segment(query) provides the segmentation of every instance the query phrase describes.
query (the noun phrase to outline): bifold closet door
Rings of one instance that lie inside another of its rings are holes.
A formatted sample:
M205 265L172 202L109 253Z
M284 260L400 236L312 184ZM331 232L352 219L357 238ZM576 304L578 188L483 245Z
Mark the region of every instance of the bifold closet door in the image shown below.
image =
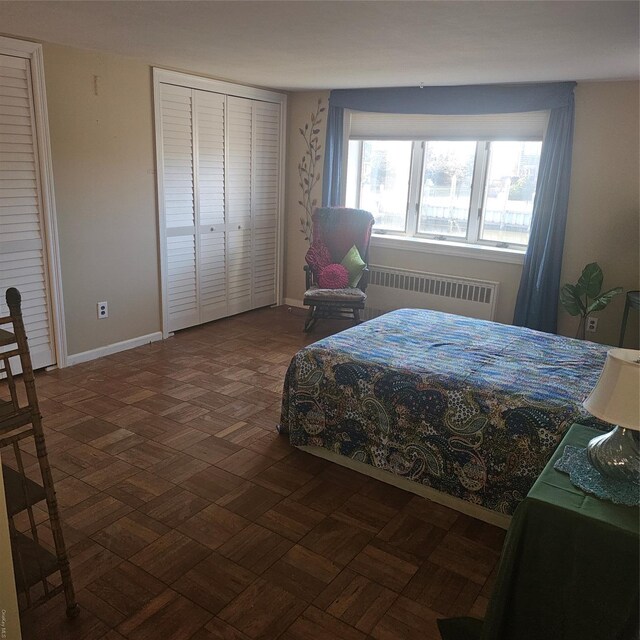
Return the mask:
M164 258L165 267L164 302L168 330L172 331L276 303L277 237L279 207L281 105L277 104L162 83L159 88L159 168L163 214L161 218L165 237Z
M194 90L196 168L197 220L199 226L197 275L200 306L200 322L208 322L228 315L227 292L227 236L225 206L225 147L224 142L225 114L225 95Z
M254 308L252 301L252 145L253 119L253 100L228 96L227 101L227 181L226 204L228 234L227 238L228 300L229 314L239 313Z
M253 302L254 307L276 304L277 242L279 199L280 137L280 105L266 102L253 101L254 113L253 160L254 175L253 186L252 280Z
M8 314L5 301L5 290L14 286L21 292L24 321L34 368L41 368L55 363L55 351L53 339L49 290L49 278L39 171L39 164L31 79L30 61L25 58L0 55L0 315Z
M162 84L161 89L161 124L163 169L162 173L166 246L166 298L165 302L170 332L200 323L200 315L196 266L197 260L196 215L195 209L192 89Z

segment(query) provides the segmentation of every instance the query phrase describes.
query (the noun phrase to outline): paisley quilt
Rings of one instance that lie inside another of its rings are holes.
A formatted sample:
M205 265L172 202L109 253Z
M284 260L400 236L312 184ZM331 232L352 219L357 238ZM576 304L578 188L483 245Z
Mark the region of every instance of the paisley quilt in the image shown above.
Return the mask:
M576 421L602 427L581 408L581 403L595 385L610 347L521 328L426 310L405 309L395 311L317 342L296 353L287 371L283 394L281 428L289 432L291 444L320 447L509 516L528 491L571 424Z

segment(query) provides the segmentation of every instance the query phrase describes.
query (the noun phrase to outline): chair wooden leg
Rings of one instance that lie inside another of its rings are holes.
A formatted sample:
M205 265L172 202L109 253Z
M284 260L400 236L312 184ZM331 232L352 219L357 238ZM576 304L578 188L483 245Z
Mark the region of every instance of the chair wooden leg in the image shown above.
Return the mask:
M77 603L71 575L69 561L60 520L57 501L50 464L48 459L45 441L39 412L32 412L32 422L34 429L34 438L37 456L44 487L49 515L51 531L57 556L59 569L61 575L66 604L66 616L73 619L79 615L80 609Z
M354 320L354 324L360 324L362 321L360 315L360 310L356 308L354 308L353 311Z
M310 306L308 315L306 320L303 331L306 333L310 332L313 327L316 323L317 319L314 314L315 308L314 306Z

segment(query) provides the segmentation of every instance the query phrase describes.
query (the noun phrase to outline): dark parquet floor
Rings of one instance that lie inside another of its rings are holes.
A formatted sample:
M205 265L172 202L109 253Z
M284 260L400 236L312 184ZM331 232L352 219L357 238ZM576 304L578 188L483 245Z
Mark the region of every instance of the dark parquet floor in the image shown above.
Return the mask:
M301 332L303 317L282 307L256 311L177 333L173 338L72 367L38 374L37 385L75 586L82 611L78 619L67 621L61 594L23 617L23 639L130 640L437 640L436 619L457 615L484 615L505 532L439 505L296 450L276 432L284 373L293 354L303 345L346 326L327 322L308 338ZM51 538L42 510L41 538ZM36 458L26 454L26 462L35 472Z

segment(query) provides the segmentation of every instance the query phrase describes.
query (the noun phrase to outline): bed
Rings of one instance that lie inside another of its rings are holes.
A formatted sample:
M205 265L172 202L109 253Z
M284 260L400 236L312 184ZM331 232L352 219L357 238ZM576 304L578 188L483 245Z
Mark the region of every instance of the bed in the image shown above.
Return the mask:
M292 359L284 383L280 432L289 434L291 444L406 488L504 527L519 502L523 499L571 424L576 421L603 427L585 413L580 404L596 383L606 357L607 346L495 323L427 310L402 309L379 317L303 348Z

